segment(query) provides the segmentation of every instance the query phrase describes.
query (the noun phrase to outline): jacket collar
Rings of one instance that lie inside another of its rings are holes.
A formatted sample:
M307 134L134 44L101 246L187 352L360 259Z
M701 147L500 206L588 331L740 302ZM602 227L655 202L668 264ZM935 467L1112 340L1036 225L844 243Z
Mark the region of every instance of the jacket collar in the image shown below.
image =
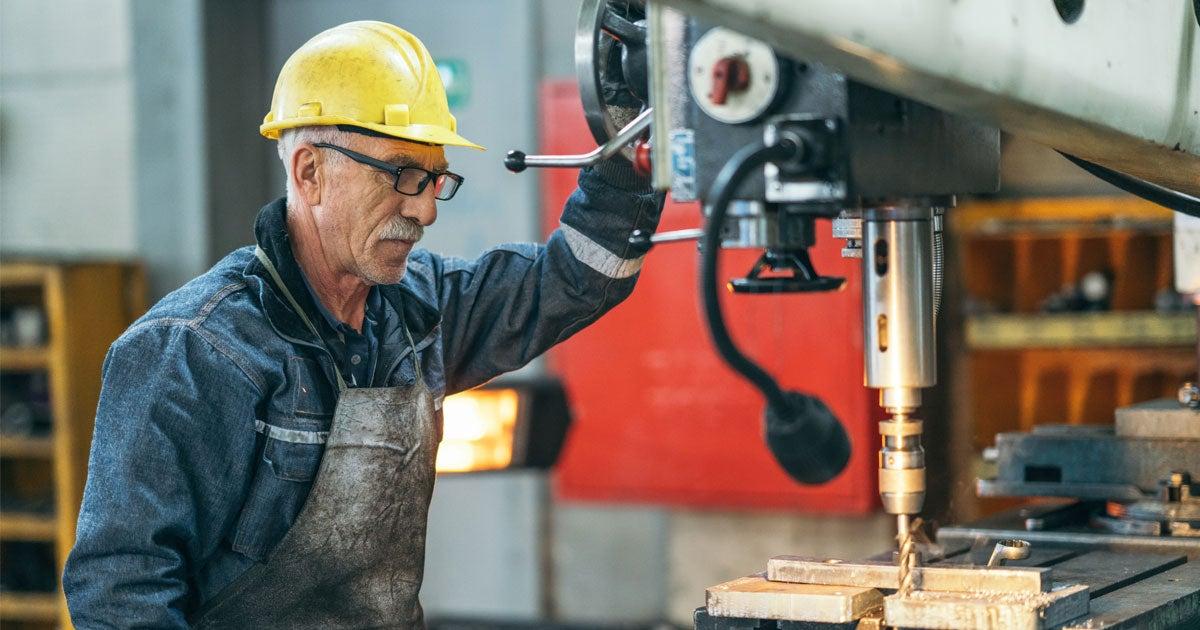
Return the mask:
M323 322L319 308L308 289L293 253L289 235L286 228L286 199L280 198L264 206L257 215L254 228L256 241L276 267L282 281L311 320ZM408 344L401 323L407 323L414 340L419 344L440 324L440 313L436 307L424 301L402 282L397 285L382 285L378 287L384 311L382 343L386 345ZM309 345L321 345L274 284L267 270L257 258L252 258L243 271L249 284L256 287L267 318L282 335Z

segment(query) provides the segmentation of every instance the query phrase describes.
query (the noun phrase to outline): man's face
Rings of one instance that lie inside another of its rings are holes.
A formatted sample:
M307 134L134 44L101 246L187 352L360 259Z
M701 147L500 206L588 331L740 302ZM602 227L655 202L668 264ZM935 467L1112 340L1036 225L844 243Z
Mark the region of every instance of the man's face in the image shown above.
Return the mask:
M338 268L348 272L371 284L397 284L404 275L408 255L425 228L433 224L437 217L434 183L430 182L420 194L413 196L403 194L393 189L394 175L344 157L327 148L316 148L324 154L321 167L324 172L320 207L314 208L314 215L327 260ZM444 171L448 168L443 148L396 139L372 137L360 134L347 134L350 139L339 142L340 146L398 166L415 166L431 171Z

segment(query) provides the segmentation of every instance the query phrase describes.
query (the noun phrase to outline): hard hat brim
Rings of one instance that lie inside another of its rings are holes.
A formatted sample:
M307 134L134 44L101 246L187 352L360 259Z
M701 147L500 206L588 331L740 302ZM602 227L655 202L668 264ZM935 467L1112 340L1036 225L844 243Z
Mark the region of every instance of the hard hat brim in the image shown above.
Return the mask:
M414 124L401 126L367 123L347 117L323 115L322 116L290 118L284 121L264 122L260 127L260 134L269 139L278 140L283 130L300 127L348 125L367 129L394 138L427 144L446 146L460 146L485 151L485 147L477 144L444 127L433 125Z

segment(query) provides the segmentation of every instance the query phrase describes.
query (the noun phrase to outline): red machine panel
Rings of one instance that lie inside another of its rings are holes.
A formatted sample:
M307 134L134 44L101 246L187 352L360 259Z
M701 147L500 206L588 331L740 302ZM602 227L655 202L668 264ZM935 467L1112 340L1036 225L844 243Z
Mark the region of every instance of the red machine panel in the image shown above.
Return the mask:
M727 295L724 304L731 331L738 343L785 386L818 394L845 424L854 450L846 471L823 486L801 486L786 476L771 457L762 436L763 398L721 361L712 346L701 314L697 290L698 256L694 242L658 245L649 253L633 295L598 322L551 351L550 368L564 380L575 420L556 473L556 491L561 498L711 507L760 507L834 513L865 513L877 506L875 460L878 441L874 395L863 387L860 283L856 262L839 258L840 245L823 228L812 258L820 272L849 278L839 292L801 295ZM566 80L543 84L540 128L543 153L582 153L595 146L584 120L576 87ZM555 229L563 203L575 187L576 170L548 169L542 173L545 232ZM698 205L668 202L659 230L695 227L701 223ZM736 250L722 253L723 276L744 275L760 252Z

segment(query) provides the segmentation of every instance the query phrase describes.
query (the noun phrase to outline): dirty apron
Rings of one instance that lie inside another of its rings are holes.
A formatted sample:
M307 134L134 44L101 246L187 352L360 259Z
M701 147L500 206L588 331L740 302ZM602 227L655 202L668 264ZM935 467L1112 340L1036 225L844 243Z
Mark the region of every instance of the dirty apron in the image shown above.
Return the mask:
M427 514L433 487L438 440L433 400L421 373L412 336L404 327L416 365L414 386L348 389L335 365L339 397L320 467L310 493L294 524L264 563L253 566L205 605L193 621L196 628L331 628L423 628L423 613L417 596L423 576ZM269 258L259 248L256 253L280 291L318 339L322 338L284 284Z

